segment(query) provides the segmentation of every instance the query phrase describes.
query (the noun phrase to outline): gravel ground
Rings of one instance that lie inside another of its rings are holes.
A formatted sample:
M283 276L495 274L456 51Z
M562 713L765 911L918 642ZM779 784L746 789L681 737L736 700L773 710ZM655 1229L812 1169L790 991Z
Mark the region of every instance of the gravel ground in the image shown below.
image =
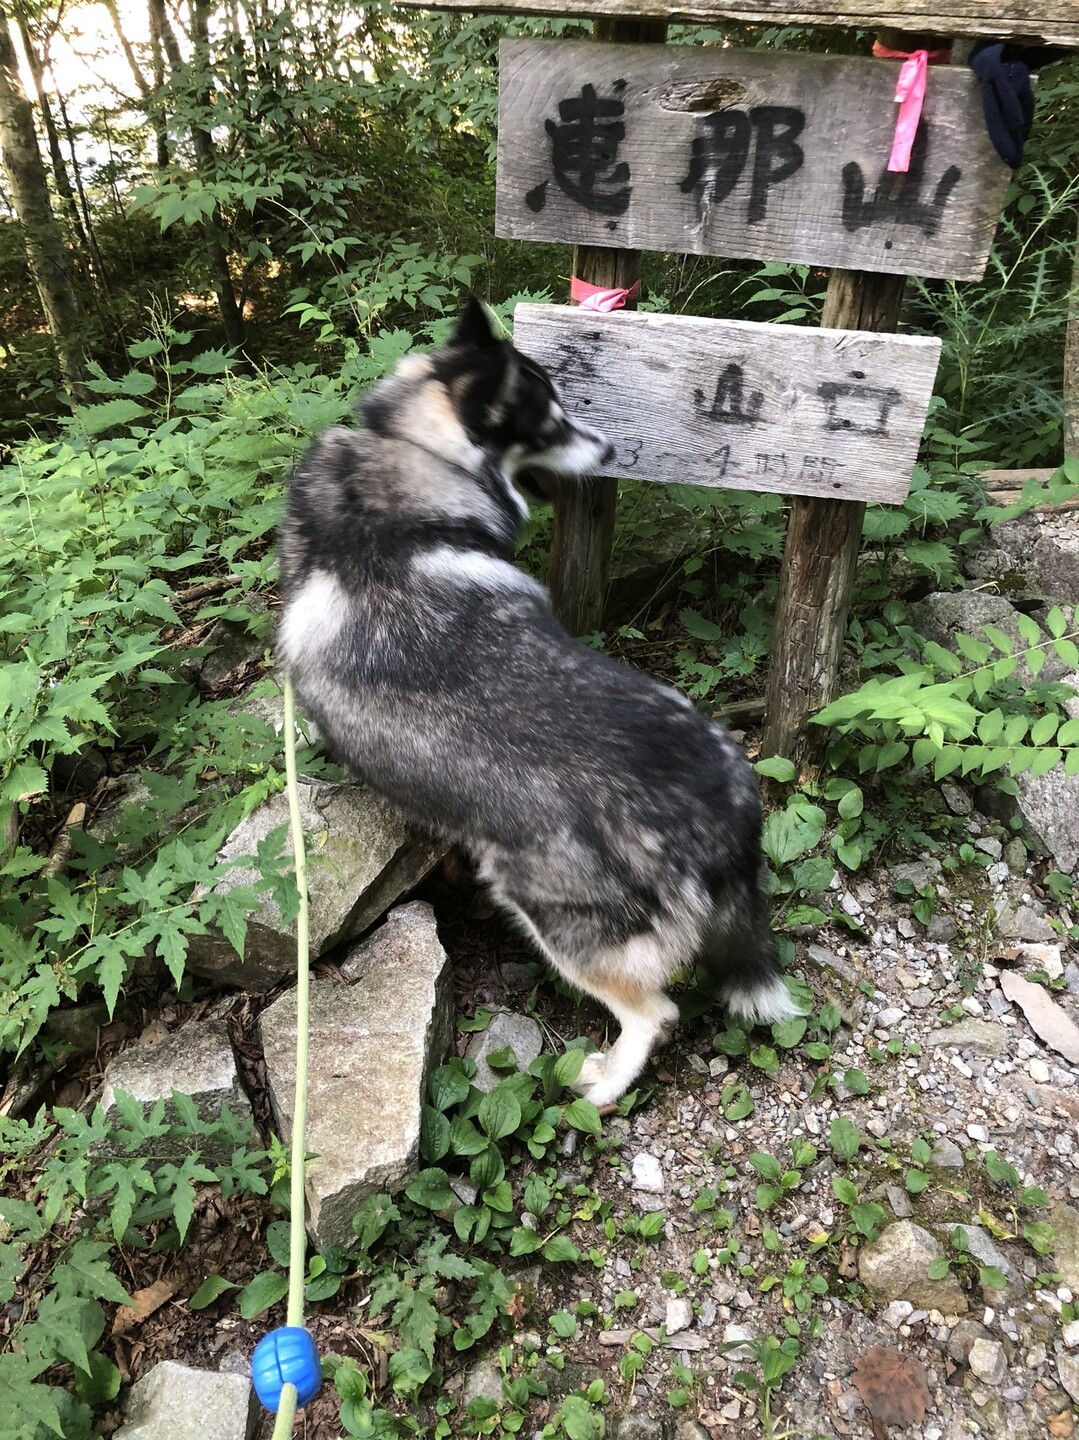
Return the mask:
M833 1022L830 1062L805 1051L819 1027L785 1050L736 1056L716 1051L702 1021L685 1026L655 1065L655 1090L646 1106L605 1121L606 1149L566 1155L562 1177L586 1198L573 1238L594 1257L566 1282L556 1271L540 1276L535 1318L586 1302L574 1335L562 1338L539 1323L518 1344L565 1355L562 1390L602 1374L612 1399L607 1429L621 1440L660 1435L692 1440L725 1435L869 1435L871 1418L851 1380L857 1360L871 1346L891 1346L923 1362L932 1403L916 1433L930 1440L1008 1432L1017 1439L1074 1433L1070 1393L1079 1396L1079 1322L1073 1321L1073 1287L1079 1283L1079 1148L1079 1068L1038 1036L1001 987L1002 975L1037 976L1058 1025L1079 1017L1079 967L1066 931L1074 916L1053 904L1012 845L1005 863L1000 835L972 816L971 831L995 863L960 890L932 859L841 886L834 898L863 932L824 931L799 946L795 966ZM762 1413L762 1392L738 1372L761 1373L751 1349L731 1350L731 1342L797 1333L800 1357ZM773 1156L787 1173L798 1145L815 1149L786 1195L762 1209L760 1155ZM897 877L936 887L935 912L926 927L892 890ZM631 1384L618 1371L632 1336L644 1330L657 1340ZM833 1185L862 1206L879 1205L871 1244ZM665 1225L655 1240L625 1233L628 1220L661 1210ZM858 1153L846 1159L830 1143L836 1118L857 1130ZM932 1258L949 1259L949 1273L937 1282L926 1278ZM966 1230L963 1254L952 1243L956 1225Z

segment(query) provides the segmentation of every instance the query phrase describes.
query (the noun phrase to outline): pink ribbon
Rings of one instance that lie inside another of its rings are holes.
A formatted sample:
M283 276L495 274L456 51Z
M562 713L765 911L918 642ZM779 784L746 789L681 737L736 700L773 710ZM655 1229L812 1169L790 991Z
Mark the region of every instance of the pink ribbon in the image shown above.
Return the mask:
M887 168L891 172L905 172L909 170L911 150L918 128L925 94L928 59L928 50L922 49L912 52L900 67L894 97L899 106L892 146Z
M918 129L926 88L927 68L929 64L948 64L952 52L947 49L930 51L923 49L907 52L888 48L878 41L873 44L872 52L875 58L900 59L904 61L898 75L894 99L900 105L887 170L891 172L909 172L911 150Z
M573 276L570 282L570 298L583 309L595 312L605 313L623 308L628 299L636 299L640 292L640 283L636 282L628 288L604 288L583 281Z

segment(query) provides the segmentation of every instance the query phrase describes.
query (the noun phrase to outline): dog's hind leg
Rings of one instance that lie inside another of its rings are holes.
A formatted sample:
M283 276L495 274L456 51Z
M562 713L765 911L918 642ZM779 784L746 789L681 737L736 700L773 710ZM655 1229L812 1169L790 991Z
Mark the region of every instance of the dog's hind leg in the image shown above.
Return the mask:
M678 1009L661 988L671 972L658 942L640 935L617 949L604 951L601 958L584 966L552 956L558 969L574 984L601 1002L612 1012L622 1029L618 1039L608 1051L587 1055L575 1087L598 1107L617 1101L642 1071L654 1047L668 1035L678 1018Z
M716 905L710 927L706 933L698 958L713 975L720 1001L730 1014L747 1023L769 1024L802 1014L792 999L785 983L759 891L749 889L724 896Z

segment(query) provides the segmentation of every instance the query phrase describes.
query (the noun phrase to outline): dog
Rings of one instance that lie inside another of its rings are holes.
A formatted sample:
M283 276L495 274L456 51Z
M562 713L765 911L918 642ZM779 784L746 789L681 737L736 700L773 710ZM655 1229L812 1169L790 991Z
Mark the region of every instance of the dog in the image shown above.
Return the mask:
M519 924L561 976L605 1005L622 1026L615 1045L585 1058L576 1087L599 1107L619 1100L679 1015L666 990L675 975L699 961L714 974L718 1000L744 1021L772 1022L800 1013L789 996L772 941L761 884L761 807L752 768L730 735L674 689L578 642L557 621L546 589L512 563L515 539L529 509L520 489L544 492L551 477L580 477L601 467L614 453L606 438L566 414L546 370L496 335L480 301L470 298L446 347L405 357L359 404L362 428L333 427L315 441L292 475L278 546L283 605L277 652L329 752L371 787L397 804L413 825L463 848L495 903Z

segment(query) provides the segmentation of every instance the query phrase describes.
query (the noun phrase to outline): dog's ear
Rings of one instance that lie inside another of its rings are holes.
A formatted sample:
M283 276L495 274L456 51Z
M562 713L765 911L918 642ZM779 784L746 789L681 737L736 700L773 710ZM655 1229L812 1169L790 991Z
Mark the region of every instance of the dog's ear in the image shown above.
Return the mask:
M516 398L520 374L519 367L512 354L508 359L497 391L488 408L488 420L493 425L501 425Z
M498 343L483 303L472 293L466 303L450 339L450 345L458 346L488 347Z

